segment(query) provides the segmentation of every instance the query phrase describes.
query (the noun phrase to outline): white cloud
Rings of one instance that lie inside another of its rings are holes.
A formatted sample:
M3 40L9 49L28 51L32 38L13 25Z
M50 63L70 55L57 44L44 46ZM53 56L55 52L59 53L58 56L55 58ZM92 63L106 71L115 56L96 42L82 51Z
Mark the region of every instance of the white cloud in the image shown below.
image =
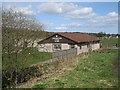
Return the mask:
M17 12L22 12L23 14L30 15L36 15L36 14L32 9L32 5L29 5L25 7L18 7L14 8L14 11Z
M93 11L92 7L78 7L80 8L76 8L76 9L69 12L67 12L67 13L64 17L65 19L74 20L80 20L93 18L97 16L97 14L93 12Z
M61 26L63 26L66 27L64 26L70 27L74 27L72 28L77 27L81 27L82 24L73 22L74 23L65 24L61 24Z
M36 15L36 11L35 13L32 9L32 5L29 5L25 7L18 7L16 3L10 3L4 6L6 7L3 8L10 9L11 9L15 12L20 12L26 15Z
M72 15L68 14L63 17L68 20L84 20L96 17L98 15L94 13L90 13L88 14L79 14L81 15L77 14Z
M118 14L115 12L111 12L107 14L109 15L108 16L114 17L118 17Z
M38 12L43 12L49 14L50 14L62 13L62 8L56 3L44 3L40 4L38 8Z
M38 12L41 13L42 12L43 13L55 15L53 14L64 14L62 16L66 19L87 19L95 16L96 15L93 11L92 7L82 7L77 5L73 3L56 3L50 2L52 3L41 3L38 8Z
M83 7L85 8L76 9L67 13L68 14L74 14L72 15L76 14L74 15L87 14L92 13L92 8L90 7Z
M91 29L89 30L93 29L95 30L99 29L97 30L105 29L105 28L109 30L110 29L114 27L117 27L118 25L118 14L115 12L111 12L103 16L99 15L96 15L96 17L87 19L85 23L82 23L82 24L78 22L74 22L67 24L62 24L57 27L57 29L61 30L59 29L63 30L62 29L72 30L76 30L80 31L78 30Z
M60 14L68 12L70 10L72 10L76 8L78 6L73 4L74 3L54 3L50 2L52 3L41 3L38 8L38 12L41 12L49 14Z
M97 15L99 16L93 18L92 20L92 17L89 21L89 23L92 23L96 25L96 24L101 25L108 26L109 27L115 25L117 25L118 21L118 14L115 12L111 12L106 15L102 16Z
M54 29L59 30L66 30L68 28L66 27L57 27Z
M84 7L86 8L82 8L81 11L82 12L86 14L87 13L91 13L93 11L91 7Z
M66 24L62 24L55 28L55 29L60 30L70 30L79 29L81 29L79 28L83 26L79 23L77 23L73 22L73 23Z

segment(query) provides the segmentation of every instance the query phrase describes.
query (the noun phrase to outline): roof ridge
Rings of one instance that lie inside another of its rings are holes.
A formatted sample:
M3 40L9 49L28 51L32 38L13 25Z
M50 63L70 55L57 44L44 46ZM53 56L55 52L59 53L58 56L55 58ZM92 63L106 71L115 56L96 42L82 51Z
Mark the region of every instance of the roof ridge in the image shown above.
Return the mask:
M88 41L86 42L90 41L94 41L99 40L99 38L88 34L86 33L73 33L69 32L67 33L61 32L63 33L57 33L55 34L59 34L74 41L79 43L81 42L85 42Z

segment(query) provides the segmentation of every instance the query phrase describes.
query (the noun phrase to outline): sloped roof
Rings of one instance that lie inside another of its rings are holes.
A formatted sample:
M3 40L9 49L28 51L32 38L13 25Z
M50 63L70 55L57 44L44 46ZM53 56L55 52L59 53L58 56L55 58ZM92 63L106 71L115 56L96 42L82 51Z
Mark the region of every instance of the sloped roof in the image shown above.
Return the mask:
M70 39L78 43L83 42L95 41L99 41L100 39L97 37L86 34L80 33L56 33L54 34L58 34L65 37Z
M67 33L69 32L65 33L67 32L61 32L63 33L59 32L58 33L54 33L48 37L38 42L38 44L41 43L45 42L43 43L48 42L53 42L51 41L53 40L49 39L55 35L59 35L73 41L74 42L78 43L85 42L95 41L99 41L100 39L97 37L91 35L80 33Z

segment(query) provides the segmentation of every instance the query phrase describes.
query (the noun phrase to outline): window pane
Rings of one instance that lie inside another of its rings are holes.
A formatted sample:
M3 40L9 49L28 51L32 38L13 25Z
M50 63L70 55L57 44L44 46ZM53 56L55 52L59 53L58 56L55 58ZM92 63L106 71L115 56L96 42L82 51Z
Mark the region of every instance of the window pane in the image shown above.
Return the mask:
M54 50L61 50L61 44L54 44L53 46Z

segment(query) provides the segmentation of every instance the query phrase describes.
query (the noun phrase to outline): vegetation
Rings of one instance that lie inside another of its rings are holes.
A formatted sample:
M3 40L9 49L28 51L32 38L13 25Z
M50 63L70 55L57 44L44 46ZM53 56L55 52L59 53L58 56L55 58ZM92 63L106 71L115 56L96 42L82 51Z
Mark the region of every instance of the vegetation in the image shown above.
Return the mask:
M44 31L43 30L43 25L37 22L35 19L20 12L16 12L10 9L11 10L2 10L3 13L2 14L2 34L2 62L3 60L2 67L3 65L2 73L3 81L5 81L5 83L3 84L7 84L8 80L12 85L14 83L16 86L18 82L19 82L17 78L18 78L18 74L19 70L30 66L32 64L34 64L38 62L46 60L51 58L51 53L45 53L41 52L41 53L37 51L38 50L34 47L33 46L35 41L46 37L49 33L47 33ZM11 80L14 78L16 80ZM7 85L3 85L4 86L8 87L7 86ZM9 85L10 87L10 84Z
M2 16L2 60L3 62L2 67L3 65L2 73L4 78L3 79L5 85L3 86L8 87L7 85L9 82L9 86L17 85L20 82L18 78L19 77L18 75L22 76L22 77L27 73L23 73L25 74L23 76L21 75L20 74L22 70L25 72L24 69L24 68L28 67L32 64L35 64L39 62L47 60L52 58L52 57L51 53L39 52L38 51L33 45L36 40L42 39L50 35L52 33L50 33L43 31L43 25L35 20L33 17L25 15L20 12L15 12L11 9L12 10L3 10ZM114 86L115 82L116 84L116 79L110 70L112 70L107 66L111 67L112 61L115 56L116 56L115 51L109 53L108 52L102 53L94 53L91 55L89 55L89 59L81 60L77 66L78 67L74 66L74 68L75 70L68 73L64 74L63 78L59 79L59 78L50 82L51 80L49 79L45 81L44 80L40 81L44 83L33 87L45 88L46 87L78 87L86 87L84 86L93 87L95 84L98 88L99 87L107 86L106 83L107 82L111 84L108 84ZM101 79L101 77L103 81L99 81L106 84L105 85L101 84L102 83L98 84L99 86L96 85L97 82L94 82L96 79L97 80ZM36 72L36 69L33 68L33 71L29 72ZM100 33L100 37L102 37L104 33ZM90 83L90 82L90 80L93 80L94 84ZM87 77L88 75L92 75L91 77ZM102 43L107 42L103 40ZM92 71L90 73L90 69L94 71ZM104 75L103 73L109 73ZM108 58L109 54L111 56ZM74 83L72 85L71 81L72 82ZM80 83L83 83L82 86ZM109 78L113 78L113 79L109 79ZM104 79L106 79L106 81L104 81ZM114 83L113 80L114 79L115 79ZM75 81L73 82L73 80L77 80ZM79 86L77 83L79 82ZM88 86L88 82L90 84ZM112 41L113 40L109 41L112 42ZM98 67L96 66L97 64L98 66ZM102 65L102 67L99 66ZM28 70L28 69L29 68L25 69ZM48 85L45 84L48 83ZM107 78L103 78L104 77L105 77Z
M47 88L79 88L104 88L117 87L117 81L118 83L117 75L113 69L114 65L113 63L116 62L118 55L118 51L116 50L103 50L105 51L95 52L94 52L90 54L86 58L82 59L79 58L79 62L71 68L73 68L73 69L69 71L64 72L61 74L59 73L52 75L49 77L45 79L42 79L38 80L37 84L32 87L34 88L38 88L42 87Z
M102 48L114 48L118 47L119 49L120 45L119 39L120 40L119 38L111 38L105 39L107 38L101 38L100 42L102 46Z
M39 88L43 89L47 87L46 86L45 84L41 84L33 86L33 88Z
M8 54L6 54L4 55L3 64L3 70L9 69L11 66L10 67L11 63L10 65L11 61L13 61L12 66L13 67L15 65L19 66L19 68L24 68L28 67L33 64L37 64L36 63L51 59L52 57L52 53L46 52L40 52L35 48L28 48L23 50L18 54L17 58L17 62L18 63L14 62L16 58L14 54L11 54L13 55L9 58L8 59ZM24 63L21 63L22 62Z
M111 44L113 44L111 45L116 46L116 44L120 44L118 41L118 39L114 38L111 38L107 39L102 39L101 38L100 43L104 44L108 44L106 43Z

